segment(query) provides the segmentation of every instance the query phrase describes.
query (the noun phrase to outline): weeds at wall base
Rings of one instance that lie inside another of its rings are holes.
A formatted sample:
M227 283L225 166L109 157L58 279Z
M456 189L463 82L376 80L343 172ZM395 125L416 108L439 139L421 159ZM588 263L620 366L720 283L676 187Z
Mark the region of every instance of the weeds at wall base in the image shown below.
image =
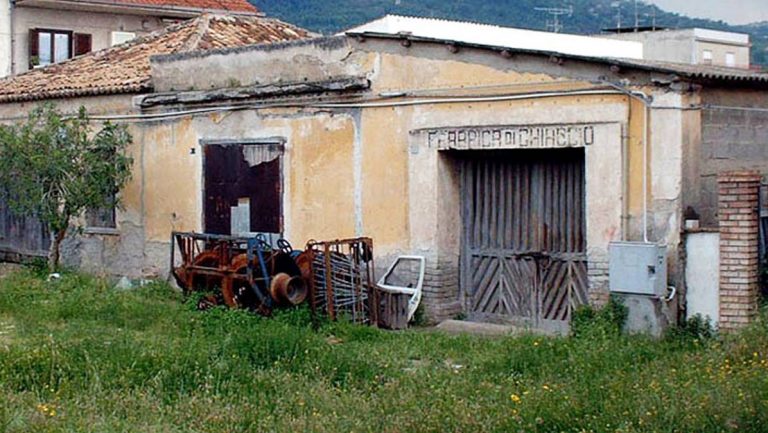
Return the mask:
M713 432L730 431L763 432L768 418L768 330L764 321L740 334L699 338L704 332L699 325L689 324L681 335L658 340L620 334L621 308L583 313L584 323L574 325L576 337L548 338L532 335L504 338L478 338L419 331L391 332L341 323L324 322L314 331L307 308L276 313L270 320L243 311L215 309L199 313L168 285L158 283L128 291L116 291L108 281L66 272L54 285L26 270L0 281L0 428L8 432L226 431L491 432Z

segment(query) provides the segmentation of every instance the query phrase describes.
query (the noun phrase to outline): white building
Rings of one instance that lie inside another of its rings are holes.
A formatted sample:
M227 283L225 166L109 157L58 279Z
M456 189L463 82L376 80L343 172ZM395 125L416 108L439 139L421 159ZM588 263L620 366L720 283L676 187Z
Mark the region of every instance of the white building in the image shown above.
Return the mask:
M692 29L670 30L628 31L610 35L600 35L601 38L608 38L640 42L644 45L644 56L646 60L650 60L701 65L707 65L746 69L750 68L750 53L751 45L749 35L697 28Z

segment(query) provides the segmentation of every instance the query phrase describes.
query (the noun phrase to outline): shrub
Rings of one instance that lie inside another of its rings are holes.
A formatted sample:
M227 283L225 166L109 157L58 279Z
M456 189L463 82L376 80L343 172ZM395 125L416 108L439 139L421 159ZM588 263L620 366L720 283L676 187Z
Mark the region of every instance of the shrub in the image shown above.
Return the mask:
M627 320L628 310L617 297L611 296L608 303L604 307L597 309L592 306L588 305L580 307L574 312L571 323L571 333L574 337L578 337L586 335L599 335L608 336L617 335L621 333Z
M685 341L706 340L710 339L716 336L716 331L708 319L703 317L699 313L685 321L680 322L677 326L669 328L665 335L668 339Z

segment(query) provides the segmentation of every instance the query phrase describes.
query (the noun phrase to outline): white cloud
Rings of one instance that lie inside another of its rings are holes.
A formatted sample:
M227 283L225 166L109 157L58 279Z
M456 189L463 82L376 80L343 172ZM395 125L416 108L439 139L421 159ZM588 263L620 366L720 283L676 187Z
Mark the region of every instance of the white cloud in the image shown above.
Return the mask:
M734 24L743 24L761 21L768 21L768 1L764 0L652 0L647 0L666 10L681 13L693 17L719 19Z

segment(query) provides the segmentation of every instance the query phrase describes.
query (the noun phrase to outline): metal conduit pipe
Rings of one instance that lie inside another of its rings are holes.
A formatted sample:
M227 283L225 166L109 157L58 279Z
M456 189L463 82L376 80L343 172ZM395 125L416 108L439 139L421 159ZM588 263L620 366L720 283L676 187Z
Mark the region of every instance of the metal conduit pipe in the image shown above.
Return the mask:
M431 105L457 103L486 102L493 102L541 99L565 96L584 96L617 95L625 93L612 89L595 90L562 91L550 92L524 93L511 95L489 96L476 96L441 98L418 99L399 101L378 100L359 102L313 103L282 103L235 105L194 109L163 113L122 114L110 115L93 115L88 117L92 120L105 121L123 120L127 121L136 120L152 120L218 112L237 111L252 109L289 108L309 108L328 109L337 108L341 109L350 108L384 108L423 105Z
M643 103L643 129L642 138L643 156L642 160L643 168L642 184L643 220L643 242L650 243L648 232L648 183L649 179L648 158L648 154L649 146L648 141L649 113L653 99L648 95L643 92L629 89L623 85L607 81L600 81L601 84L605 84L614 88L618 91ZM629 182L629 177L625 176L625 182ZM624 198L628 201L628 196ZM628 190L627 185L624 189Z

